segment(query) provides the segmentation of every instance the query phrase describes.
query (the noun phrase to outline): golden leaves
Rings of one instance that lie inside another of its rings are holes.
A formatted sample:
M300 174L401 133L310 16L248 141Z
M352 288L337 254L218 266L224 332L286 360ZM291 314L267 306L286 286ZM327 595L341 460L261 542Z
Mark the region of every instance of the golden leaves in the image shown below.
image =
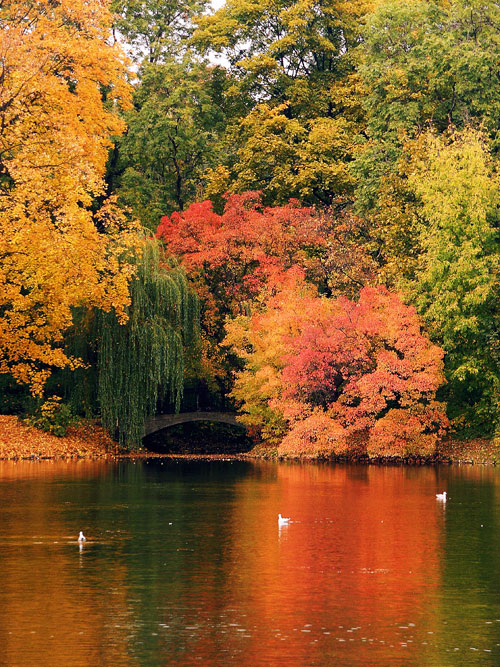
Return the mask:
M130 235L115 226L108 235L100 234L97 229L98 220L89 209L95 198L103 194L103 176L111 136L121 133L125 127L114 110L129 103L124 58L117 48L107 43L111 21L107 3L76 0L54 3L44 0L34 4L14 0L4 4L0 14L0 59L3 64L3 75L0 81L0 149L3 160L0 181L0 373L11 372L18 381L29 384L33 393L40 394L52 366L62 367L76 364L59 347L64 332L72 322L72 307L84 305L121 309L128 303L128 269L123 261L123 248L131 245ZM107 209L102 215L111 217Z

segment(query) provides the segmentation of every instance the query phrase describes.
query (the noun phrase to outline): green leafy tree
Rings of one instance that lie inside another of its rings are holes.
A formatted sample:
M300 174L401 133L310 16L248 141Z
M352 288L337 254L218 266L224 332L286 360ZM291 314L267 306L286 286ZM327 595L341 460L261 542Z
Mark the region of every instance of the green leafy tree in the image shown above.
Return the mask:
M160 217L177 209L181 210L201 192L204 173L213 164L218 134L224 122L223 106L219 104L225 74L218 68L187 60L181 63L173 62L146 67L142 73L142 79L134 98L134 110L127 114L128 132L119 144L119 161L118 170L123 172L118 180L118 189L121 202L129 207L145 226L152 229L159 223Z
M447 353L446 362L452 416L463 415L469 424L475 424L485 431L500 423L500 306L500 230L500 181L490 157L485 136L474 130L466 129L448 139L430 134L421 139L426 149L414 162L409 178L410 185L421 199L423 220L420 226L420 243L422 249L414 281L408 286L417 306L428 322L432 336L441 342Z
M495 141L500 125L500 80L498 67L500 6L492 0L459 0L449 3L418 0L402 3L397 0L387 0L380 3L368 18L362 47L363 63L359 70L366 92L364 103L367 115L366 143L354 169L359 179L358 205L365 210L372 208L377 201L381 182L390 172L395 170L406 138L414 138L430 126L441 133L451 125L462 127L474 119L481 123Z
M136 0L112 0L112 10L116 13L115 24L115 29L122 35L130 50L133 58L139 62L146 61L154 65L176 55L185 48L185 42L192 32L192 19L196 14L201 13L207 4L206 0Z
M360 102L359 80L355 73L354 47L359 41L362 16L372 5L361 0L347 3L331 0L319 5L311 0L296 2L285 0L270 4L261 0L251 5L240 0L230 0L212 16L200 17L193 41L200 48L221 53L228 59L234 90L254 101L254 108L231 125L226 136L226 144L236 148L228 152L221 167L226 169L225 178L221 178L221 170L213 172L208 193L220 197L223 186L236 193L252 189L263 190L267 204L283 204L293 195L305 203L329 205L338 194L351 191L354 180L347 167L353 158L354 137L359 133L363 118ZM213 184L219 182L219 192Z
M352 143L352 123L342 118L321 117L304 122L287 116L288 105L273 107L262 104L252 110L232 131L233 144L238 146L236 159L230 170L232 181L231 188L236 191L259 190L263 192L265 202L271 204L286 204L291 197L295 197L305 204L331 205L336 197L352 190L354 179L348 168Z
M361 0L346 2L331 0L319 4L313 0L281 0L271 3L264 0L258 0L250 5L242 0L230 0L213 15L199 17L197 30L194 35L195 42L202 47L224 53L243 89L250 90L257 101L271 101L278 104L289 102L291 116L313 117L333 114L335 105L328 93L332 85L346 77L353 70L349 50L359 42L360 18L372 7L371 3Z
M184 383L184 360L186 348L191 355L197 339L198 323L198 301L193 291L189 289L184 272L179 267L162 265L159 247L155 241L149 240L146 245L138 263L137 272L131 282L131 302L126 323L121 323L114 312L97 311L94 327L97 341L98 398L102 423L112 433L117 434L121 444L127 448L133 448L140 444L146 417L155 412L159 398L169 397L172 409L179 409Z

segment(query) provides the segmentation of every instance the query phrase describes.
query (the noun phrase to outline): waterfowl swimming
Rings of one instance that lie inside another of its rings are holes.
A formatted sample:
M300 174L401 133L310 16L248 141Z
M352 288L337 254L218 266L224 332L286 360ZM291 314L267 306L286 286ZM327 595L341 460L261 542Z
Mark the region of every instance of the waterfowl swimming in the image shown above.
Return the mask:
M278 516L278 520L279 526L287 525L290 521L290 518L282 517L282 515L280 513Z
M445 491L442 493L440 493L436 494L436 499L440 501L446 502L447 500L447 492Z
M82 531L80 531L78 539L78 542L82 542L86 541L86 537L84 535Z

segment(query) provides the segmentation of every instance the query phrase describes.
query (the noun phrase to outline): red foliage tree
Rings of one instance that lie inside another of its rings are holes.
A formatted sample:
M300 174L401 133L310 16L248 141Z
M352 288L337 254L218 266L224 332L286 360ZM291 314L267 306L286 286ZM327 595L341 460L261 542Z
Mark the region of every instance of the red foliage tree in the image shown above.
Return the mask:
M155 235L165 243L167 252L180 258L201 299L202 305L202 328L204 332L205 376L213 375L228 387L233 364L227 359L227 351L221 345L226 317L249 312L249 306L265 286L281 285L285 271L294 266L302 267L309 278L317 281L324 270L321 265L320 256L327 246L326 236L322 228L326 221L309 208L301 208L296 200L282 207L263 207L259 192L229 195L222 215L214 211L210 201L192 204L187 210L163 217Z
M310 208L301 208L298 202L292 200L289 205L278 207L262 207L260 193L248 192L228 196L222 216L215 213L210 201L192 204L187 210L163 217L156 233L157 237L163 240L168 251L181 258L184 265L192 273L200 272L205 280L218 279L218 285L224 294L223 307L240 310L241 299L250 299L256 296L262 286L290 267L298 265L311 272L318 270L318 248L326 247L326 238L320 227L324 221Z

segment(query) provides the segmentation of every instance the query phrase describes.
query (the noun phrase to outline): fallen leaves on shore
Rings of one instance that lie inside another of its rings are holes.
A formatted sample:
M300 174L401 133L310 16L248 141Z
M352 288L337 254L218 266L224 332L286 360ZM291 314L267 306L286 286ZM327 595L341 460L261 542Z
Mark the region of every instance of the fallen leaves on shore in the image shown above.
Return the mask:
M58 437L27 425L15 416L6 416L0 415L0 459L67 458L100 458L116 452L116 445L105 429L90 421L83 421L79 426L68 428L67 435L63 437Z

